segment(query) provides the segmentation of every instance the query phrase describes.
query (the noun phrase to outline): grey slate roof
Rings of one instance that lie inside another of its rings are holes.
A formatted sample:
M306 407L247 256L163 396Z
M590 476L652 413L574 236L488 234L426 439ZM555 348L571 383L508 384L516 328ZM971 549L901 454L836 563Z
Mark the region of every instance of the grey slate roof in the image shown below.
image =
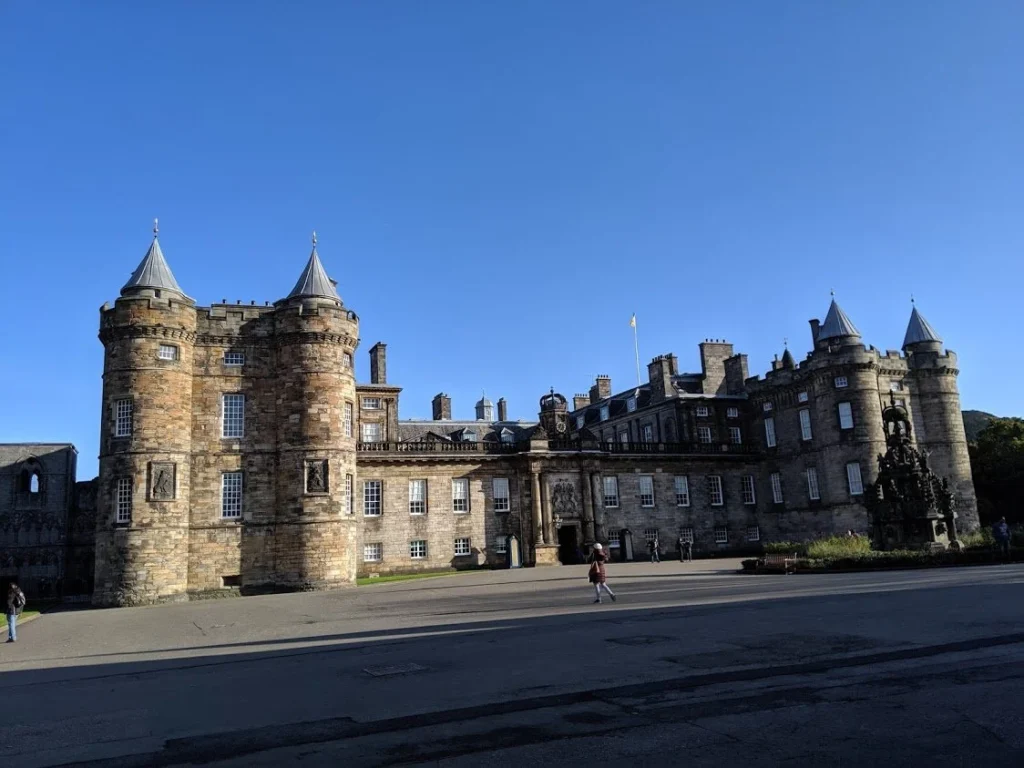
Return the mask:
M922 315L915 306L913 309L903 343L904 348L911 344L922 342L941 342L942 340L934 329Z
M850 319L833 298L824 322L820 327L818 333L818 340L842 337L859 337L860 333Z
M319 258L314 241L314 246L306 266L299 278L295 286L286 298L307 297L322 297L342 301L334 285L326 273Z
M139 288L147 288L171 290L183 294L170 269L164 257L155 230L154 238L145 256L128 281L121 289L122 296L128 290Z
M476 435L477 442L499 442L504 428L512 432L516 441L528 439L537 426L537 422L496 422L437 420L410 420L398 422L398 438L402 442L459 441L466 430L472 430Z

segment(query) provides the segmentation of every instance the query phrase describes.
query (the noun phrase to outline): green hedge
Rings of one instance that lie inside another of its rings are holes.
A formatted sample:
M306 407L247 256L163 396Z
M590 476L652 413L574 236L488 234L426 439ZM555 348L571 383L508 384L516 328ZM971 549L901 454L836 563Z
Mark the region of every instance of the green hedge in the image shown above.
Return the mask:
M805 542L795 542L789 541L765 543L763 549L766 554L795 554L799 556L816 559L833 557L850 556L869 553L871 549L870 539L863 537L832 536L828 538L813 540Z

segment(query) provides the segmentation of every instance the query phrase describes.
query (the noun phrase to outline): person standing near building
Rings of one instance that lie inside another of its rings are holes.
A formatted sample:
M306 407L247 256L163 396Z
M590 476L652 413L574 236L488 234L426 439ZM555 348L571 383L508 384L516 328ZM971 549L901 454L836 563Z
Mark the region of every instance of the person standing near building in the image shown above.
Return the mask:
M20 589L15 581L11 581L8 590L6 615L8 626L9 637L7 642L10 643L16 642L17 638L16 628L17 618L21 613L26 603L25 595Z
M1010 530L1004 516L993 526L993 536L997 548L1005 558L1009 559L1010 549Z
M660 548L657 534L656 533L652 540L648 542L648 546L650 557L650 562L660 562L660 557L659 550Z
M607 577L605 564L607 560L607 555L604 551L602 544L596 543L590 557L591 565L588 576L590 583L594 584L595 594L595 603L602 603L601 590L603 589L613 601L616 601L616 596L613 591L609 588L606 582Z

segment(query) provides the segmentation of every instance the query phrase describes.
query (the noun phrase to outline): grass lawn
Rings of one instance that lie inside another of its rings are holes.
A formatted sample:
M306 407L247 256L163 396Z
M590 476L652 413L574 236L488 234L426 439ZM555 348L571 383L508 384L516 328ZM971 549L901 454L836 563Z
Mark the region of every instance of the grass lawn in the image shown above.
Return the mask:
M357 579L357 586L366 586L383 583L388 583L422 579L442 577L459 575L461 573L467 573L472 571L443 571L441 572L434 572L403 574L383 575L376 577L363 577Z

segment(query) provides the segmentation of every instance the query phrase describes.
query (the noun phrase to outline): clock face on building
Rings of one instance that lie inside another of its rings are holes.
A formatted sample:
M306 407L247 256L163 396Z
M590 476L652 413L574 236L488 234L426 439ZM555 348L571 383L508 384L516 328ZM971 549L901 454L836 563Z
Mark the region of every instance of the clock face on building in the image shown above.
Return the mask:
M566 431L567 427L564 421L559 421L556 426L556 430L560 433L564 433Z

